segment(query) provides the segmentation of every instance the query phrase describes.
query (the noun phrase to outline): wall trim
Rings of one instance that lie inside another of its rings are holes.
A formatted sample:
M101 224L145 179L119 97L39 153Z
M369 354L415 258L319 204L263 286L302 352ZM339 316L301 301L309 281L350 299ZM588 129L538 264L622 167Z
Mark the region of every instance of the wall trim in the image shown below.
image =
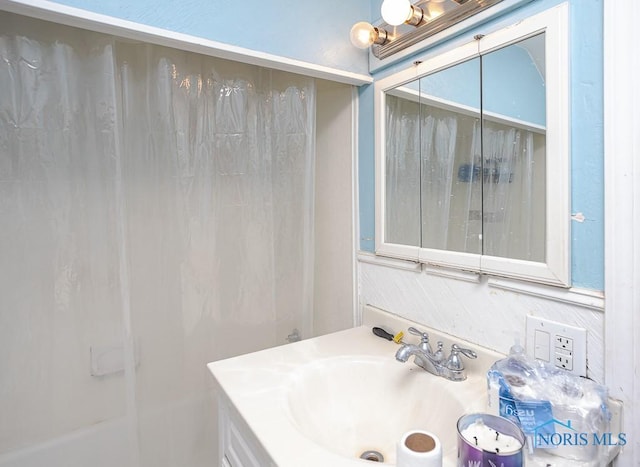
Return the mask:
M487 276L486 285L489 287L549 300L574 306L578 306L600 312L604 312L605 305L604 292L578 288L565 288L507 278L489 276L477 273L423 264L407 260L379 256L369 252L358 251L357 256L358 262L371 264L378 266L403 270L437 276L453 280L480 284L485 282L482 278Z
M428 274L448 278L474 283L480 283L481 277L482 275L480 273L432 265L424 264L423 267L424 272Z
M376 255L376 254L364 251L357 251L357 260L360 262L373 264L379 266L387 267L420 273L422 270L422 265L418 262L399 259L381 256Z
M0 0L0 10L23 15L34 18L121 37L206 55L313 77L357 86L372 83L374 79L370 76L324 66L236 46L138 23L52 2L47 0Z
M352 91L351 111L352 141L351 147L352 175L352 253L353 275L353 290L352 323L354 327L360 324L361 311L359 307L359 277L358 258L360 233L359 220L359 184L358 180L359 152L358 138L359 132L359 110L360 102L358 89L353 86Z
M624 403L624 430L629 441L614 464L621 466L640 465L640 459L640 386L635 369L640 362L640 289L638 285L640 279L640 183L640 136L637 131L640 121L640 96L637 84L640 79L640 58L633 52L635 32L640 21L640 5L634 0L603 0L604 28L604 128L605 260L605 380L611 395Z
M576 288L565 289L557 287L502 278L492 277L488 279L488 285L495 288L528 295L586 308L602 312L604 311L604 295L602 292Z

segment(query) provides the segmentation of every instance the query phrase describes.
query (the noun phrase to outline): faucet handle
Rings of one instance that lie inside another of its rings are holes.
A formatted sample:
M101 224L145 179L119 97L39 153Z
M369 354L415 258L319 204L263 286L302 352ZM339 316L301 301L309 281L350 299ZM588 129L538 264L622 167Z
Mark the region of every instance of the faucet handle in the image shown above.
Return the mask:
M421 341L419 347L430 355L432 354L432 350L429 341L429 337L428 333L420 331L414 327L409 327L408 330L410 334L416 335L421 337Z
M462 348L458 346L458 345L454 343L451 348L452 352L457 351L461 353L469 358L473 359L477 358L477 356L476 352L470 349Z
M441 362L444 360L443 343L442 341L437 341L437 349L433 355L435 361L437 362Z
M428 342L429 336L428 338L428 333L420 331L414 327L409 327L408 330L410 334L416 335L421 337L421 339Z
M451 370L463 370L464 366L463 362L459 355L461 353L467 357L473 359L477 358L477 354L473 350L459 347L455 342L451 347L451 353L446 363L446 367Z

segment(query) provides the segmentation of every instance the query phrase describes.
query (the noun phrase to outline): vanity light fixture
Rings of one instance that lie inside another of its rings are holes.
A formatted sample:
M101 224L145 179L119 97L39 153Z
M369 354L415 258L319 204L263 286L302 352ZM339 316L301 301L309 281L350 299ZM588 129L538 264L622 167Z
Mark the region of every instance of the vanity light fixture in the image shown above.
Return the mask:
M352 27L350 37L353 45L360 48L372 47L372 54L379 59L384 59L418 42L444 30L502 1L503 0L419 0L412 4L410 0L384 0L381 7L382 23L378 25L372 25L366 22L359 22Z
M359 48L364 49L374 44L383 44L387 42L389 36L387 31L381 28L372 26L370 23L363 21L353 25L350 32L350 38L353 45Z
M418 6L412 5L409 0L384 0L381 6L381 14L384 21L391 26L397 26L404 23L416 26L422 22L424 18L424 11Z

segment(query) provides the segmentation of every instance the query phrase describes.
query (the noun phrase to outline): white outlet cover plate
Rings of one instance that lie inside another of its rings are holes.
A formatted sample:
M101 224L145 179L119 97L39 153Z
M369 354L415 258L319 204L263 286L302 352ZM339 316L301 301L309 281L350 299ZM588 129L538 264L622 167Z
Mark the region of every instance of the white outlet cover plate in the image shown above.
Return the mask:
M587 331L586 329L548 320L533 316L527 316L526 327L526 352L531 358L537 354L544 353L544 349L536 349L535 336L536 330L542 331L549 334L549 345L548 354L552 363L555 354L557 337L566 337L573 340L573 348L572 352L573 366L572 370L566 370L575 375L587 377L587 362L586 355Z

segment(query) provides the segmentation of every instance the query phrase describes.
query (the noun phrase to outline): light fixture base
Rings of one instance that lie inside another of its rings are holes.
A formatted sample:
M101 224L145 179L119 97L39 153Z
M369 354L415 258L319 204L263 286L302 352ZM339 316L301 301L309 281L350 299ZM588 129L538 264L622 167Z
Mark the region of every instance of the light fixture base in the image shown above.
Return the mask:
M440 15L433 19L429 20L420 7L412 6L412 15L404 24L410 24L415 27L402 33L402 26L396 28L393 40L388 39L385 43L372 45L372 50L373 56L381 60L436 34L502 1L503 0L458 0L459 6ZM422 11L422 17L417 25L410 22L411 21L416 22L416 10ZM384 23L377 28L382 29L387 25Z
M379 45L383 45L389 42L389 36L388 32L384 29L380 27L374 27L374 29L376 33L374 41L374 44Z
M425 19L424 10L418 6L412 5L411 8L411 14L409 18L404 23L414 26L419 26Z

